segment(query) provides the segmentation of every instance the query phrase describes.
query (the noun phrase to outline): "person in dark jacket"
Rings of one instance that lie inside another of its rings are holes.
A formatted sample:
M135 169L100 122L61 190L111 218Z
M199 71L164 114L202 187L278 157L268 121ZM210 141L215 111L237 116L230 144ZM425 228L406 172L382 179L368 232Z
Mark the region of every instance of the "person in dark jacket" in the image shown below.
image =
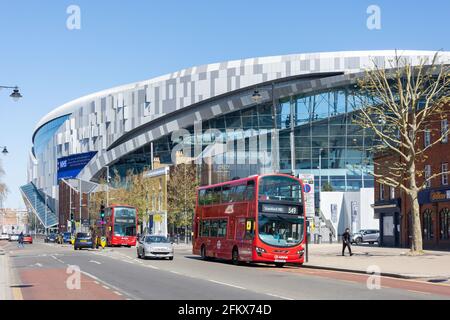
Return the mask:
M351 257L353 255L351 249L351 237L350 230L347 228L342 236L343 243L342 256L343 256L346 254L344 253L347 246Z
M23 232L21 232L18 238L18 245L19 249L21 246L23 249L24 245L24 236Z

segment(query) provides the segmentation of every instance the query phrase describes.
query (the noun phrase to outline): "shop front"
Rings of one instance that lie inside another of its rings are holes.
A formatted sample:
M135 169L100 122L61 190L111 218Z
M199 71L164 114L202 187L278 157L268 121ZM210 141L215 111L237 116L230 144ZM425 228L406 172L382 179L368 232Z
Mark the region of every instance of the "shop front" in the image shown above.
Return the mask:
M393 199L388 201L377 201L373 207L374 209L376 219L379 219L379 223L380 239L379 245L383 247L399 247L403 245L400 240L401 224L401 199Z

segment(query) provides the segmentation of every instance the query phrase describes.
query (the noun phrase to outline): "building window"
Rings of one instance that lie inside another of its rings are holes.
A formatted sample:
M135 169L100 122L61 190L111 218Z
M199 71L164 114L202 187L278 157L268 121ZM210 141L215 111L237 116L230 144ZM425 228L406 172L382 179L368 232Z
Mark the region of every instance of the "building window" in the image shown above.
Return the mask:
M450 239L450 230L449 226L450 222L450 210L446 208L440 212L439 219L439 223L440 227L439 231L441 240L446 240Z
M381 184L380 182L379 187L379 198L380 200L384 200L384 184Z
M432 211L428 209L424 211L423 218L423 238L426 240L430 240L434 238L433 222L432 217Z
M429 146L430 146L431 142L431 131L429 129L425 129L424 134L424 146L425 148Z
M431 165L425 165L424 173L426 182L426 187L429 188L431 187L431 180L427 180L431 177L432 172L431 169Z
M442 138L441 142L444 143L448 143L448 120L446 119L442 120L441 121L441 134Z
M443 163L441 167L442 178L441 181L444 186L448 185L448 163Z
M395 189L394 187L390 187L390 198L391 200L395 199Z

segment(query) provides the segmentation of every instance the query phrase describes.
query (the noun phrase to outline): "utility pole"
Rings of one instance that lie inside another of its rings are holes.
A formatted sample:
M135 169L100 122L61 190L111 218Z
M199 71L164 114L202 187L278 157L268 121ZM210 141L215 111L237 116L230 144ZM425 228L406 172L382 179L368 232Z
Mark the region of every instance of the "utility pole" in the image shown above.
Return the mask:
M47 215L47 194L45 194L45 234L48 235L48 230Z
M106 166L106 188L107 186L106 195L106 207L109 207L109 183L110 177L109 170L109 166Z
M80 233L83 228L82 223L82 183L81 179L77 179L79 180L79 211L80 229Z

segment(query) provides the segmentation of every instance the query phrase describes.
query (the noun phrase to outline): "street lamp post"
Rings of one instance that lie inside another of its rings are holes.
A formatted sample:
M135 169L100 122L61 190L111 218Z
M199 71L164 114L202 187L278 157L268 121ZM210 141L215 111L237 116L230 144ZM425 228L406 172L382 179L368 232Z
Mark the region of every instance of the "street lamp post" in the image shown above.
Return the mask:
M3 89L13 89L13 91L10 95L11 98L16 102L21 98L23 97L19 90L19 87L15 86L14 87L8 86L0 86L0 90Z

